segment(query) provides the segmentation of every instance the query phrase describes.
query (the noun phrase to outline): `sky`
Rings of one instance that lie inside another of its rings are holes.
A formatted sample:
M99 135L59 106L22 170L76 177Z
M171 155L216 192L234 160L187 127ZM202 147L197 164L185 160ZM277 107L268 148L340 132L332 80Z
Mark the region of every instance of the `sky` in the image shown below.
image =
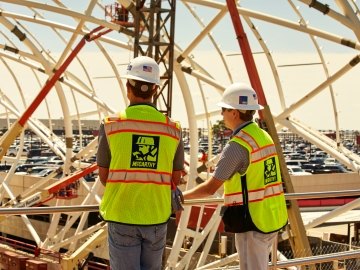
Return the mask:
M320 65L304 65L308 63L319 63L319 57L316 53L316 49L307 35L270 23L266 23L253 18L254 24L261 34L269 49L276 65L280 83L283 88L286 107L290 106L305 96L324 81L325 75ZM334 83L334 96L337 102L336 113L341 121L341 129L360 129L360 122L353 119L354 113L359 113L359 67L356 67ZM241 56L240 51L229 16L225 16L212 30L212 34L225 58L234 81L250 81ZM331 103L331 96L328 91L318 95L292 114L317 129L334 129L334 113ZM191 52L191 56L198 63L218 82L225 88L231 83L211 42L207 38ZM198 35L201 28L182 3L177 0L175 43L184 50ZM280 99L273 75L264 54L253 54L267 100L274 115L281 113ZM310 26L355 40L354 34L345 27L303 4L298 1L294 1L307 22ZM321 39L317 39L325 58L330 75L338 71L359 52ZM298 18L287 1L280 0L274 1L242 0L241 5L246 8L297 22ZM114 75L106 61L94 44L86 44L80 55L90 78ZM119 86L113 78L106 79L94 79L92 83L97 95L109 106L115 110L121 110L125 105ZM27 24L31 32L56 60L65 46L54 33L41 26L31 24ZM28 92L24 97L27 104L31 102L40 87L31 72L6 59L6 63L21 73L21 79L18 75L20 87ZM15 93L16 86L4 64L0 64L0 89L11 97L14 103L22 108L20 96ZM184 103L185 98L177 82L173 84L173 118L178 119L187 127L188 121ZM125 65L132 57L132 52L105 45L114 61L119 72L123 72ZM187 76L195 112L195 117L204 113L205 108L201 101L202 97L197 82ZM221 97L221 93L213 87L203 83L204 97L209 111L217 110L216 104ZM197 12L204 25L208 25L216 14L217 9L191 4L190 6ZM75 93L77 103L67 100L72 116L77 110L84 111L95 110L95 106ZM48 96L52 117L61 117L62 109L55 109L55 104L59 103L56 91L52 91ZM43 11L41 14L54 21L76 26L71 18ZM261 48L243 19L244 26L253 52L263 52ZM13 12L31 15L32 12L22 7L6 4L0 1L0 8L9 9ZM61 2L78 11L84 11L88 1L65 1ZM69 69L85 82L86 78L78 63L74 62ZM47 116L45 103L37 110L37 118ZM116 40L127 41L118 33L110 33L108 36ZM321 1L338 11L334 1ZM0 35L0 44L9 44L9 40ZM212 123L222 118L219 111L218 116L211 118ZM204 119L198 121L199 128L205 126ZM29 51L23 44L19 44L20 50ZM98 11L93 15L103 18L103 14ZM46 80L46 76L39 74L40 80ZM72 37L69 33L63 33L66 38ZM102 0L103 5L112 3ZM73 95L69 92L64 93L68 97ZM12 34L7 35L15 42ZM0 28L6 34L10 31ZM50 5L53 1L47 1ZM222 3L226 1L215 1Z

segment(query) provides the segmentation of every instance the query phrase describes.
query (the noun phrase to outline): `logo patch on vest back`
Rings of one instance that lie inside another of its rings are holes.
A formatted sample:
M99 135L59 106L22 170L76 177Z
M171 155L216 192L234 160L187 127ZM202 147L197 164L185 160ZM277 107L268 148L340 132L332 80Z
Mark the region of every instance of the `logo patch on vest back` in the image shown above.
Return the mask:
M277 181L277 170L276 166L275 157L271 157L271 158L265 160L264 163L264 183L265 185Z
M148 136L132 134L132 152L130 168L140 168L157 169L158 158L159 142L159 136Z

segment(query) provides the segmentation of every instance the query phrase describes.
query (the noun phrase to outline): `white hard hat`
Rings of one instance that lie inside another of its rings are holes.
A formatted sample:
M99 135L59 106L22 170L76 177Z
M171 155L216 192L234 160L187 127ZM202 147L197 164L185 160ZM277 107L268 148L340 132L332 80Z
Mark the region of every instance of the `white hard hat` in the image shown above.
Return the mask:
M128 79L130 79L152 83L159 85L160 83L160 75L159 66L154 59L151 58L147 56L140 56L133 59L132 59L127 68L126 74L121 77Z
M259 110L263 109L263 106L259 105L257 95L254 89L248 85L244 83L234 83L227 87L224 92L221 101L217 105L221 107L232 109L243 110Z

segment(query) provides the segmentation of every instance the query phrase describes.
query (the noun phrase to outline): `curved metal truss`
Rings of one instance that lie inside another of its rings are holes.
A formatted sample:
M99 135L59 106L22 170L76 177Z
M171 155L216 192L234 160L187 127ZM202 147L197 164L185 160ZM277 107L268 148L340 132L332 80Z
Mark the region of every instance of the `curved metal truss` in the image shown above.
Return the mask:
M1 118L6 120L6 130L31 107L40 90L68 58L82 38L98 26L113 30L85 44L48 94L36 104L36 108L26 122L26 129L31 130L63 160L63 177L71 180L74 174L80 175L79 182L85 195L76 200L64 200L53 195L46 189L51 200L50 205L59 206L77 204L99 204L102 190L98 180L91 184L83 179L82 171L92 172L95 168L85 161L95 153L97 145L96 138L85 146L77 153L73 153L74 123L78 126L79 138L83 138L82 125L84 120L94 119L100 122L104 115L118 111L128 105L125 85L121 77L126 65L133 55L135 33L130 24L124 25L107 20L105 13L105 1L94 0L88 1L49 1L0 0L0 108ZM348 150L342 144L341 135L344 130L360 128L356 118L360 109L357 98L360 83L359 70L360 29L359 8L354 0L334 1L289 0L267 1L244 0L237 3L237 8L245 27L266 96L278 130L286 128L326 151L353 170L359 172L360 157ZM235 81L249 81L225 1L197 0L177 0L173 76L172 118L181 120L184 127L189 128L190 146L188 189L194 185L197 174L198 128L210 130L212 125L221 118L216 104L226 86ZM65 248L71 253L75 253L87 238L93 238L104 225L100 222L90 227L86 226L88 213L69 214L64 222L60 213L55 213L47 231L40 233L25 214L20 216L31 237L39 247L56 251ZM25 130L20 130L18 156L12 159L4 157L14 165L0 180L1 199L9 199L8 205L17 205L19 198L31 200L49 182L47 177L24 191L14 186L14 173L26 137ZM63 136L54 134L53 129L55 119L61 119L63 127ZM336 140L331 139L318 129L334 130ZM119 4L129 7L137 1L118 0ZM2 142L7 140L6 133L1 138ZM47 119L48 125L38 120ZM175 240L174 247L180 247Z

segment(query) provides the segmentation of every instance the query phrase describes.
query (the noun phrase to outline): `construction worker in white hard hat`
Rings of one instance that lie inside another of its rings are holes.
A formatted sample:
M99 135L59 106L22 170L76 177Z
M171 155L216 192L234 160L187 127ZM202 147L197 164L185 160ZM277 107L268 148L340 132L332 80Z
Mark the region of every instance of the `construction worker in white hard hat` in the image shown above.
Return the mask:
M287 211L284 195L278 157L274 143L270 135L253 121L253 117L256 111L263 108L258 102L256 93L249 85L242 83L234 83L225 89L221 100L217 105L221 107L225 126L233 131L231 138L224 148L211 178L192 189L183 193L185 199L194 199L206 197L215 193L224 184L224 205L221 212L222 218L226 232L234 232L236 247L239 257L241 270L263 270L268 269L270 249L277 243L277 232L285 226L288 220Z
M179 208L172 209L173 187L179 184L184 164L184 150L180 124L176 122L157 110L153 103L153 97L157 90L160 83L160 73L158 64L151 58L146 56L135 57L129 64L124 78L126 78L127 94L130 104L126 109L121 112L106 117L100 127L97 159L100 180L105 187L104 193L100 206L100 214L103 219L108 222L108 234L110 265L111 269L138 269L159 270L162 266L162 257L166 242L167 223L174 210Z

